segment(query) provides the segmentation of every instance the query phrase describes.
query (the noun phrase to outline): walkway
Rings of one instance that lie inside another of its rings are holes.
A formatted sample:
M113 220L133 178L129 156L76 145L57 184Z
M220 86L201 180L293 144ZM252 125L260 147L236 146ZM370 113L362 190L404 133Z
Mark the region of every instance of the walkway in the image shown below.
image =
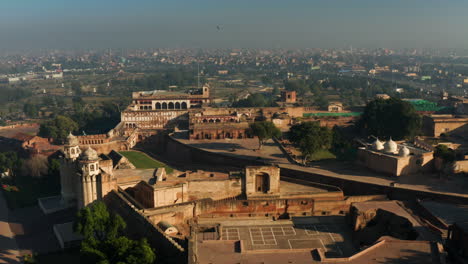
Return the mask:
M353 163L337 161L323 162L317 162L315 167L308 167L292 164L288 161L277 145L271 139L264 145L261 150L258 150L258 141L254 139L226 140L215 140L211 141L195 140L190 141L178 138L177 140L185 144L208 151L238 158L255 160L278 165L282 168L297 170L329 177L338 178L357 182L368 183L385 186L389 186L393 183L397 182L397 188L436 193L464 197L468 198L468 180L462 177L456 176L452 176L448 179L439 179L435 174L424 174L404 176L399 178L388 176L374 172Z
M10 264L17 263L22 263L18 260L20 255L16 241L15 236L10 227L9 220L9 214L10 212L8 208L2 191L0 191L0 263L6 263Z

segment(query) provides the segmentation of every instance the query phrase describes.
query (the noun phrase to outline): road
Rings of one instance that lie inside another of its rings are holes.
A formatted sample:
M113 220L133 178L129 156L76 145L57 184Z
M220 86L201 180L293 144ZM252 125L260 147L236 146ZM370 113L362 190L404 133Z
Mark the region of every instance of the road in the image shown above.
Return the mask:
M17 263L21 263L19 260L20 255L16 241L15 236L10 227L9 222L9 211L2 191L0 191L0 263L6 263L10 264Z

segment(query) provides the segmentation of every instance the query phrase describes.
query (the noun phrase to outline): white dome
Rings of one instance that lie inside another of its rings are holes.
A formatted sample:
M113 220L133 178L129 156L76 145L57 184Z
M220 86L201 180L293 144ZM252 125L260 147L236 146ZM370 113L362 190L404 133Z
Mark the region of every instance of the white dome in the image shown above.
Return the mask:
M78 146L79 144L78 138L75 136L70 132L65 141L65 145L72 146Z
M382 142L377 138L372 144L372 149L378 151L383 150L384 148L384 146Z
M80 157L81 160L90 161L95 161L99 159L98 155L96 151L90 147L87 148Z
M397 148L398 148L397 144L390 138L384 145L384 152L394 154L397 152Z
M410 155L410 151L406 146L402 146L404 147L400 148L399 153L400 156L405 157L409 156Z

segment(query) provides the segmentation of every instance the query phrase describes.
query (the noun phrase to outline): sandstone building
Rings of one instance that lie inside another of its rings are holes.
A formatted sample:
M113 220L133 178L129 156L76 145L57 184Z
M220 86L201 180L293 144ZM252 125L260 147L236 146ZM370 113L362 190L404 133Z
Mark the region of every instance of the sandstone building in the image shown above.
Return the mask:
M372 144L365 144L365 146L358 149L357 156L357 163L379 172L394 176L402 176L422 172L427 172L433 170L433 151L432 147L415 141L413 144L408 143L402 144L398 144L390 138L387 142L381 142L377 137Z

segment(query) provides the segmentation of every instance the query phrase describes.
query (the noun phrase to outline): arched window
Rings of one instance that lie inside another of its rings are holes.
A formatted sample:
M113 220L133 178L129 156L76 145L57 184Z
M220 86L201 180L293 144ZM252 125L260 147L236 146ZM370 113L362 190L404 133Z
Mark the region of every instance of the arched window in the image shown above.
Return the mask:
M216 123L220 123L222 121L220 119L216 119L215 121Z
M168 107L170 109L174 109L174 103L173 102L169 102Z
M168 103L164 102L162 104L162 109L167 109L168 107L167 108L167 104Z
M187 103L186 102L182 102L181 107L183 109L187 109Z
M94 164L91 164L90 167L90 171L94 171L95 169L94 168Z
M155 107L156 105L156 109L161 109L161 103L157 102L159 103L156 103Z
M215 120L211 119L210 118L209 123L214 123L214 121Z
M71 150L71 154L75 154L75 149L73 147Z
M209 121L207 119L203 119L203 123L207 123Z

